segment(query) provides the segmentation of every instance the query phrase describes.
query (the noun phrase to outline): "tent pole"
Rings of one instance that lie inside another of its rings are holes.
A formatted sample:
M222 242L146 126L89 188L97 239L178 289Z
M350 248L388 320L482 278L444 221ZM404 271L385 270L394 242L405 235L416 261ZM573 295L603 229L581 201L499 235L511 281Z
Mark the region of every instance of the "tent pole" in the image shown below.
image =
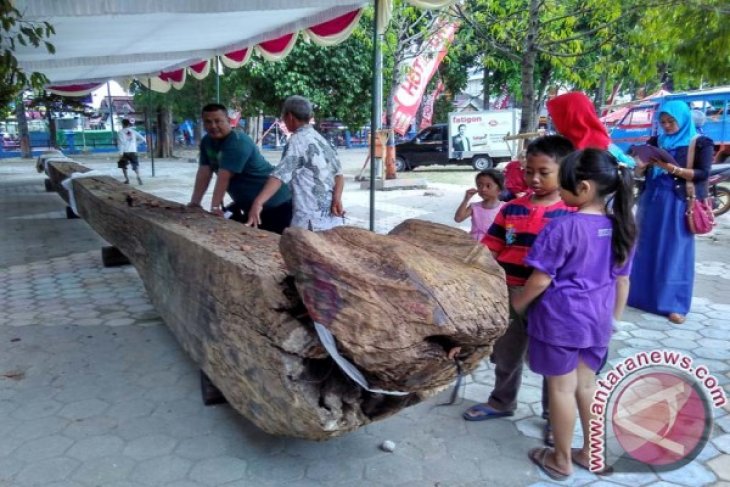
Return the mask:
M216 79L216 103L220 103L220 61L218 56L216 56L215 59L216 67L215 65Z
M106 84L107 86L108 103L110 122L111 126L112 140L112 145L117 147L117 138L115 132L114 122L113 115L114 117L113 107L113 103L110 88L110 83L108 80Z
M155 177L155 164L154 160L153 139L151 131L151 126L149 118L149 108L151 101L151 78L148 78L147 93L147 102L145 105L145 129L147 137L147 142L148 150L150 157L151 161L152 177Z
M370 147L370 173L369 230L374 232L375 224L375 185L376 175L375 152L378 141L378 131L380 127L382 116L382 62L381 37L378 32L378 15L380 4L380 0L374 0L374 9L375 13L373 23L373 86L371 116Z

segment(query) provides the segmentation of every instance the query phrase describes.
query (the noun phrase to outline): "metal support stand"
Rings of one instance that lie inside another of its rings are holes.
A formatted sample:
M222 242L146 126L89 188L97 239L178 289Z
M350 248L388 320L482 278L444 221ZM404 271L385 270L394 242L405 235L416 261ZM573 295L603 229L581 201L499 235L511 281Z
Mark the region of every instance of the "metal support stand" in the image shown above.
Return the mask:
M218 388L213 383L201 369L200 374L201 395L203 402L203 404L207 406L227 403L226 399Z

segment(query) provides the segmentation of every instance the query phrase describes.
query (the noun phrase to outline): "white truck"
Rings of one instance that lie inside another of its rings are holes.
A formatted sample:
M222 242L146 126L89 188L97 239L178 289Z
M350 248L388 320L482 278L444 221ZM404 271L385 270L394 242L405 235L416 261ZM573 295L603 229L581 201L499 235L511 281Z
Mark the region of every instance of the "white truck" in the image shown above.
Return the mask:
M419 166L432 165L470 165L476 170L483 170L494 166L500 162L506 161L516 156L516 141L505 142L503 137L508 134L517 134L519 130L521 111L516 109L473 112L459 112L449 113L448 124L437 124L424 129L413 139L396 145L396 168L400 171L409 170Z

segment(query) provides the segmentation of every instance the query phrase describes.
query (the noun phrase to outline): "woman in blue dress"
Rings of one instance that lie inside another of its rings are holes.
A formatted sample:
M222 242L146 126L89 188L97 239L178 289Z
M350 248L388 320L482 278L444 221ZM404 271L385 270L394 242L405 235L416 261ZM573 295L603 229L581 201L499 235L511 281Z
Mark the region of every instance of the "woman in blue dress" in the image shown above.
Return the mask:
M630 281L629 305L649 312L666 316L672 323L681 324L690 310L694 279L695 253L694 235L688 231L685 214L687 206L686 191L686 181L691 180L695 183L696 197L702 199L707 197L707 182L713 158L713 143L711 139L697 135L690 109L686 103L681 101L668 101L659 108L660 135L649 140L648 144L664 149L673 157L675 161L664 161L657 158L637 163L636 175L645 174L645 187L638 203L637 217L639 228L639 236ZM690 144L696 137L693 169L687 169L687 157Z

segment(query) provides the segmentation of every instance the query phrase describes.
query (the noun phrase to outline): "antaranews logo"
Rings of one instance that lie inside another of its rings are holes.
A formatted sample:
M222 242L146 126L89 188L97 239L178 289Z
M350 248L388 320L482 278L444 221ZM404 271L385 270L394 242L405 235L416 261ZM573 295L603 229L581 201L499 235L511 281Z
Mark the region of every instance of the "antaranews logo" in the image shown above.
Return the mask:
M692 358L679 352L667 350L655 350L638 353L623 360L598 380L591 408L592 414L590 434L590 470L598 473L610 467L615 471L632 472L649 466L658 471L673 470L689 463L701 452L709 439L713 424L712 407L721 407L727 403L726 393L705 365L694 366Z

